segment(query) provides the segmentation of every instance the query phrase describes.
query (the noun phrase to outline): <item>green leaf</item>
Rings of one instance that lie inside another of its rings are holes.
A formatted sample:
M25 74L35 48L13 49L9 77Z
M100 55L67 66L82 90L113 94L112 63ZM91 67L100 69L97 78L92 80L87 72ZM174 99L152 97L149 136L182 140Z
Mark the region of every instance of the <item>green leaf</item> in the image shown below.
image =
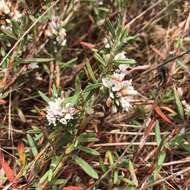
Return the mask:
M158 146L160 145L161 141L160 128L159 122L157 119L155 129L155 135Z
M166 155L165 151L161 151L159 156L158 159L158 166L161 167L164 162Z
M49 62L55 60L55 58L30 58L32 59L27 59L19 61L22 63L30 63L34 62L41 63Z
M91 84L90 82L85 88L83 92L83 97L84 101L87 101L88 99L94 91L100 87L101 87L101 83Z
M128 27L125 27L122 31L119 37L119 40L122 41L123 41L127 38L128 34Z
M74 106L77 105L78 101L79 103L80 93L80 92L78 91L77 93L76 91L74 95L70 97L66 97L64 100L64 105L69 104L70 106Z
M62 68L66 69L71 68L76 64L77 58L74 58L66 62L61 63L63 62L58 63L60 64L60 68Z
M75 79L75 91L80 91L81 89L81 81L79 75L77 75Z
M106 63L103 57L98 53L94 53L94 56L97 61L103 65L106 66Z
M25 115L24 114L21 109L17 107L16 110L17 108L17 113L21 120L21 121L25 123L26 121Z
M136 39L138 37L134 36L130 36L128 37L127 37L124 43L133 43Z
M52 169L49 169L48 172L48 181L50 182L51 181L53 177L53 173Z
M75 160L76 164L80 166L84 171L84 172L90 176L91 177L95 179L98 179L99 177L97 173L86 161L81 158L77 156L76 155Z
M57 91L55 84L53 84L52 94L54 98L55 97L56 98L58 96Z
M117 184L118 178L118 170L114 171L113 179L113 183L116 184Z
M154 179L156 180L160 170L164 162L166 156L166 152L165 151L161 151L158 157L157 165L153 173Z
M31 135L29 134L27 134L27 137L28 143L31 148L32 153L34 157L38 154L38 151L36 147L33 139Z
M107 30L111 33L113 38L115 39L116 38L116 34L113 26L111 22L109 21L111 20L106 20L105 25L106 23Z
M105 165L103 160L100 158L99 162L100 168L104 174L107 170L107 169Z
M114 62L116 65L125 64L132 65L136 64L136 61L133 59L122 59L120 60L114 60Z
M49 103L50 100L49 99L43 92L39 91L38 92L41 97L45 102Z
M138 185L138 181L135 173L135 169L133 164L129 159L129 171L130 171L133 182L137 187Z
M79 138L79 142L97 142L99 139L96 138L96 134L94 133L84 133L80 135Z
M79 145L78 149L88 154L90 154L95 156L99 156L101 154L99 152L94 149L88 147L80 146Z
M136 186L133 181L132 181L127 178L122 178L121 180L128 184L128 185L132 186Z
M106 153L105 157L108 158L110 165L113 165L114 163L114 159L111 151L108 150Z
M97 81L94 74L93 70L88 60L85 61L87 61L86 66L88 73L91 79L94 83L97 83Z
M49 174L49 170L40 178L39 183L39 184L43 184L48 178Z
M177 90L175 86L173 87L175 99L178 111L180 115L181 119L185 120L184 119L184 112L182 104L180 100L180 98Z

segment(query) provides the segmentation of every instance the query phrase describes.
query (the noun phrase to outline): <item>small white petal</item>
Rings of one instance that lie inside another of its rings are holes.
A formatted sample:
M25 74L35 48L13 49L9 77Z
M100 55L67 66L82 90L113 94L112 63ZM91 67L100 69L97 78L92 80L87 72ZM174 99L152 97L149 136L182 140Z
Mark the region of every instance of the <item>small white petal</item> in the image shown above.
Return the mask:
M119 79L117 80L122 81L125 77L126 74L122 72L118 71L119 72L114 72L113 74L114 78Z
M111 112L113 113L117 113L117 107L114 105L112 105L112 109Z
M129 111L129 110L132 106L131 101L130 103L131 98L127 97L121 97L120 100L121 105L124 111Z
M64 118L67 120L73 119L73 116L71 114L67 113Z
M126 71L129 67L129 65L125 64L120 64L119 66L119 70L122 72L126 72Z
M114 99L114 95L112 91L111 92L110 90L109 95L112 99Z
M109 49L110 48L110 44L108 42L107 38L104 38L103 41L104 45L105 43L105 48Z
M102 82L105 87L110 88L111 88L113 84L111 80L112 79L102 78Z
M59 122L65 125L67 124L67 120L65 118L62 118L58 121L61 121Z
M119 100L115 100L115 103L118 107L120 104Z
M113 92L116 92L121 90L122 88L122 82L114 81L114 82L111 89L112 89Z
M38 63L34 63L36 62L30 64L29 63L28 68L32 70L35 69L39 68L39 67Z
M121 60L126 59L125 52L124 51L119 53L114 57L114 60Z

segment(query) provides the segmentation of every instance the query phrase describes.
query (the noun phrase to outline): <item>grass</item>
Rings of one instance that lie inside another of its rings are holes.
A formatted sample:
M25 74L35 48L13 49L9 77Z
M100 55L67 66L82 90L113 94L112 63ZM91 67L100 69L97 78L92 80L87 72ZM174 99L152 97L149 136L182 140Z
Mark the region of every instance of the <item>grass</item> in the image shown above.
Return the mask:
M1 59L0 68L0 170L0 189L79 190L106 190L181 189L188 189L190 184L189 151L190 145L189 120L190 116L189 73L189 29L190 25L189 2L177 0L144 1L120 0L89 0L25 1L14 1L0 0L0 55Z

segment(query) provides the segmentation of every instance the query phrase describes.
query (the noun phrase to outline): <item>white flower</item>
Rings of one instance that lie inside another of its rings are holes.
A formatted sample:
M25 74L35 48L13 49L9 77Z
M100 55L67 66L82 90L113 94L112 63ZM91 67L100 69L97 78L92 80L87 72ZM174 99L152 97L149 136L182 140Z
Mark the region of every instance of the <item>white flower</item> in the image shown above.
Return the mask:
M122 88L122 82L115 80L111 78L103 78L102 81L103 85L108 88L112 90L113 92L118 91Z
M112 113L117 113L117 109L118 110L116 105L112 105L111 110Z
M115 70L117 71L112 74L114 75L112 75L115 80L122 81L125 77L126 74L122 72L118 71L120 70Z
M121 60L126 59L125 52L123 51L119 53L114 57L114 60Z
M38 69L39 67L38 63L34 62L28 65L29 70L30 69L33 70L34 69Z
M130 66L126 64L121 64L120 63L119 68L120 71L125 73L128 68L130 68Z
M53 17L51 21L49 23L47 28L45 32L45 35L53 39L56 39L57 43L62 46L65 46L66 44L66 31L64 27L63 26L63 21L58 17Z
M102 0L98 0L98 5L103 5L103 1Z
M121 97L120 100L121 106L123 110L124 111L128 112L131 107L132 109L132 103L130 102L132 99L132 98L128 96L123 96L125 97Z
M108 107L111 107L113 113L117 112L117 107L120 106L121 106L123 111L129 111L129 109L133 107L134 97L139 94L135 89L133 85L132 84L132 80L124 80L126 75L123 71L127 68L123 65L118 67L120 68L110 76L102 79L103 86L104 86L109 89L109 97L107 103ZM110 102L111 100L111 104Z
M10 10L8 4L4 1L6 0L0 0L0 11L6 14L9 14L10 12Z
M58 41L61 46L65 46L66 44L66 30L63 28L61 28L58 35L56 39L57 41L57 43Z
M105 46L105 48L109 49L110 47L110 45L107 38L105 38L104 37L103 42Z
M63 103L64 99L58 98L56 98L48 103L48 107L46 109L46 117L49 124L49 125L53 124L54 126L59 122L65 125L67 124L69 120L73 119L74 114L76 113L76 109L74 107L68 106L64 106Z
M124 80L126 81L122 81L124 82L122 83L124 88L127 89L127 94L130 95L137 95L138 93L134 88L132 84L132 80Z

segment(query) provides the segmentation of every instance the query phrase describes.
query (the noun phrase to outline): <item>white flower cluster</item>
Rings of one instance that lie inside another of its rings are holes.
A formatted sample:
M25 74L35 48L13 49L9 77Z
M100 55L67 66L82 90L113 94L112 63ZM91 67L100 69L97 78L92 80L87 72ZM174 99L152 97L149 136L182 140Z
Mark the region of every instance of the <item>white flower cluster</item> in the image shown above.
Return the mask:
M11 2L7 0L8 1L4 0L0 0L0 11L5 14L10 16L10 18L16 21L20 21L22 16L24 16L17 10L12 8L12 6ZM8 19L5 20L9 23L11 21Z
M65 125L67 125L68 122L73 119L73 117L77 112L77 110L73 107L68 104L65 107L63 103L64 102L64 98L56 98L48 103L48 105L46 109L46 117L49 125L53 124L55 127L57 123L61 123Z
M109 89L109 97L107 100L107 106L112 108L112 112L115 113L117 112L117 107L121 106L123 111L129 111L129 109L133 107L134 97L139 94L138 93L134 88L132 84L132 80L126 80L124 79L126 75L126 70L128 67L128 65L122 64L120 64L118 69L110 76L102 79L102 82L105 87Z
M50 38L52 39L56 39L57 43L61 46L65 46L66 44L66 31L64 27L63 26L64 24L62 20L58 17L53 17L51 21L48 24L48 26L45 32L45 35Z

